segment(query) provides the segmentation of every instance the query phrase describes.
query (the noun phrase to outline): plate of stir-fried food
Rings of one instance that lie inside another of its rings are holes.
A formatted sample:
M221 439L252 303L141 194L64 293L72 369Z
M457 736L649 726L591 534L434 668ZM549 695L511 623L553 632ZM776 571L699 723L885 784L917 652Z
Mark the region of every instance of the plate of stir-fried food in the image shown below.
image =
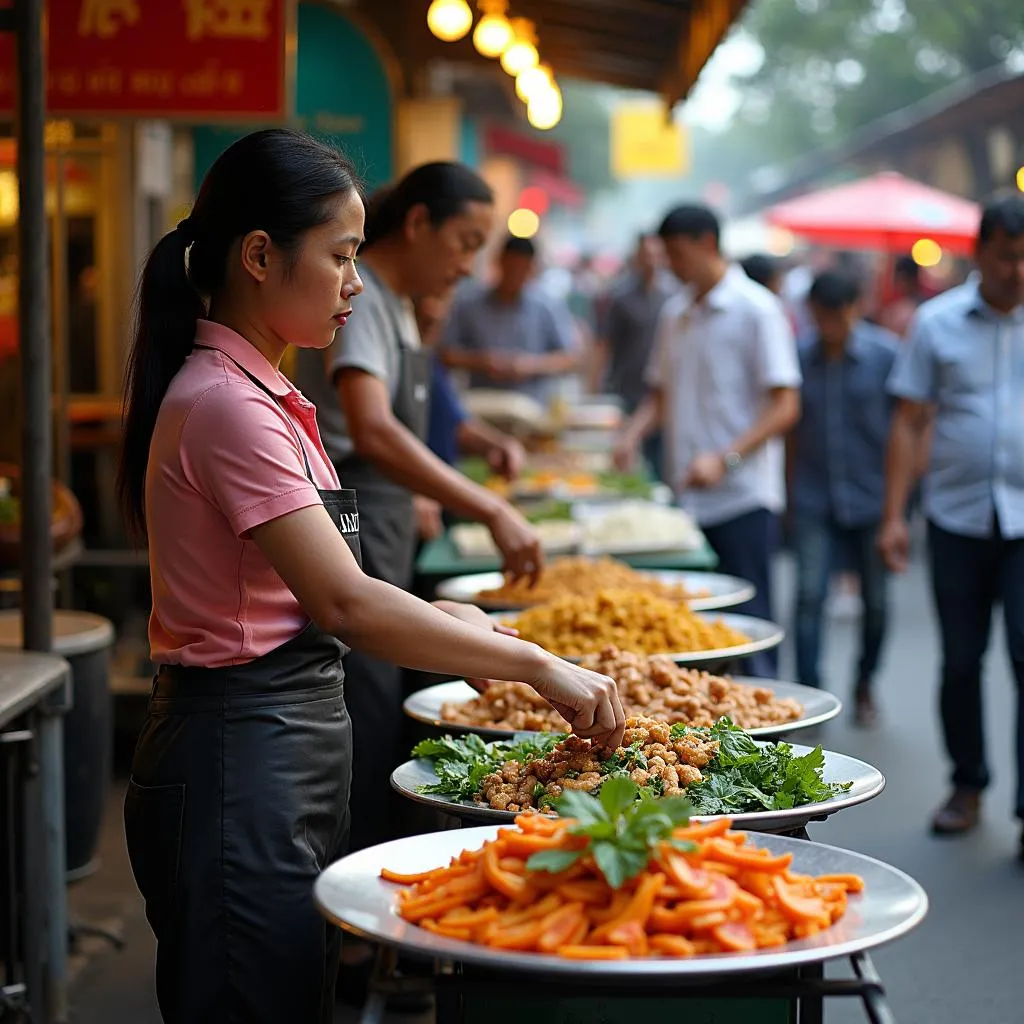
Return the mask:
M600 589L632 590L686 603L692 611L707 611L733 607L751 599L756 592L753 585L736 577L714 573L663 570L653 571L636 570L616 559L565 556L548 562L541 580L534 584L526 579L511 581L498 572L473 574L447 580L437 587L437 596L443 599L469 602L489 610L521 610L565 597L584 597Z
M603 751L580 737L551 734L524 734L509 741L485 742L476 735L423 740L412 752L413 759L395 771L391 783L403 795L472 820L511 820L519 813L547 813L569 792L599 793L610 780L627 777L639 787L638 797L687 796L697 817L731 816L744 827L767 831L790 831L810 821L872 798L884 789L884 776L870 765L844 755L782 742L758 742L725 718L710 727L693 728L637 717L628 719L622 746L613 752Z
M581 659L584 666L615 679L626 716L647 716L673 725L710 726L724 716L755 737L766 738L819 725L839 715L841 700L830 692L783 681L723 676L678 665L668 658L624 652L610 645L597 654ZM518 732L569 732L569 725L533 688L521 683L493 682L481 693L460 681L438 684L412 694L405 702L405 712L411 717L434 728L457 733L472 731L489 738L507 738Z
M750 616L728 613L695 613L685 603L646 593L629 590L601 590L585 596L571 596L551 601L517 613L491 613L501 622L516 629L520 637L568 660L575 661L587 655L598 653L609 645L643 654L662 654L681 664L719 665L779 646L784 638L784 630L776 624Z

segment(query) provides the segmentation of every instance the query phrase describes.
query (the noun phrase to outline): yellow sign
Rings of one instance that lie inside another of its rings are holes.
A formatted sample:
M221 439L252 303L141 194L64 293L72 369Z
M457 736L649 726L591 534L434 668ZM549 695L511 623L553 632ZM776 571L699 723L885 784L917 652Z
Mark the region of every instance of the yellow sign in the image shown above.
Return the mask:
M623 179L643 177L676 177L685 173L689 166L689 152L683 127L669 118L663 105L659 103L626 103L618 106L612 113L610 131L611 172L616 178Z

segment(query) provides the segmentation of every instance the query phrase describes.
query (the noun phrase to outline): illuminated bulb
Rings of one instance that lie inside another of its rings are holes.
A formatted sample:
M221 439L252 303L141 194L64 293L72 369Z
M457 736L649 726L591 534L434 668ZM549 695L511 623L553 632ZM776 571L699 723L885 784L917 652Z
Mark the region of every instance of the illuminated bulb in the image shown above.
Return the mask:
M1016 179L1017 188L1022 192L1024 192L1024 165L1017 170Z
M501 56L501 67L510 75L515 77L529 68L536 66L539 62L539 56L536 46L536 36L532 22L527 19L517 18L511 22L514 39Z
M524 208L518 208L509 215L507 225L509 233L518 238L530 238L537 234L540 226L540 218L534 211Z
M943 254L940 245L930 238L922 238L915 242L911 250L912 258L917 265L927 268L935 266L940 263Z
M551 67L542 64L535 67L528 68L517 75L516 80L516 94L522 102L528 103L532 96L553 86L554 82Z
M530 124L535 128L541 130L547 130L556 126L562 118L562 98L559 88L553 84L550 88L536 93L529 101L527 105L527 117Z
M478 6L483 15L479 21L473 33L473 43L478 52L486 58L498 58L503 54L513 40L513 32L512 27L506 15L507 5L506 0L479 0Z
M445 42L452 42L461 39L469 32L473 22L473 13L465 0L433 0L428 10L427 17L428 27L435 36Z

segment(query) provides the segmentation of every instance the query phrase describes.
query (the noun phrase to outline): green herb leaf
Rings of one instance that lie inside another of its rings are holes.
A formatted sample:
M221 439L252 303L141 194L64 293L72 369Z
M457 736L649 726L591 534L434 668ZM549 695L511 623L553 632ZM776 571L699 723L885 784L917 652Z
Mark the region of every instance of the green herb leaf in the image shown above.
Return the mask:
M601 787L599 797L602 809L609 818L614 818L624 813L637 799L639 792L639 786L630 779L622 778L614 778L607 780Z
M543 871L551 873L558 873L565 870L577 861L584 854L586 850L545 850L531 855L527 862L527 869L533 871Z

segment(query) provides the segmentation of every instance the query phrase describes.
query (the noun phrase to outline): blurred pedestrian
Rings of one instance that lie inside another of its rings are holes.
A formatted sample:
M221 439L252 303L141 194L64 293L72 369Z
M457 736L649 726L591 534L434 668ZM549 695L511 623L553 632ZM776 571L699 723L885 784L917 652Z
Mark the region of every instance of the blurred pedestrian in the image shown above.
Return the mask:
M908 561L909 533L904 512L915 481L922 438L933 423L934 437L924 484L924 510L928 520L931 577L942 642L941 715L946 751L953 764L952 793L931 821L936 834L958 834L974 829L979 819L981 795L990 782L982 715L981 666L988 645L993 607L1002 602L1010 658L1018 685L1016 814L1024 820L1024 575L1024 304L1024 196L1014 195L991 202L983 212L975 250L979 276L921 306L890 382L890 392L898 399L889 446L884 519L878 544L891 569L903 572Z
M565 304L549 297L532 283L537 264L537 250L532 240L510 236L503 246L498 263L498 279L494 287L475 290L472 294L457 297L442 341L441 358L447 367L469 371L471 387L516 390L545 403L557 393L557 381L577 368L580 357L574 321Z
M680 290L678 283L667 269L663 242L656 233L646 233L639 237L632 265L623 277L609 289L599 326L599 339L592 370L595 388L614 395L620 399L628 416L635 413L647 392L644 376L653 350L658 320L667 299ZM662 438L659 430L651 434L644 446L645 459L654 470L660 472L662 460Z
M688 288L665 303L647 376L649 393L627 425L616 454L622 467L633 462L644 438L664 423L668 454L665 462L667 479L680 501L695 517L718 556L722 571L752 581L757 589L756 597L741 610L766 619L772 619L770 563L778 541L778 518L785 505L784 457L782 438L798 420L800 374L794 337L779 300L721 254L718 217L704 205L679 206L667 215L660 228L672 272ZM778 664L776 652L762 652L746 662L750 674L772 677Z
M855 720L860 725L872 725L877 715L872 689L886 628L886 570L875 543L882 512L884 489L884 466L892 406L885 387L897 354L897 337L861 319L861 288L855 277L829 270L816 277L809 292L809 306L815 326L800 343L802 415L787 444L793 548L797 565L795 632L798 682L820 687L820 656L823 615L831 571L841 555L860 581L863 604L860 653L854 686Z

